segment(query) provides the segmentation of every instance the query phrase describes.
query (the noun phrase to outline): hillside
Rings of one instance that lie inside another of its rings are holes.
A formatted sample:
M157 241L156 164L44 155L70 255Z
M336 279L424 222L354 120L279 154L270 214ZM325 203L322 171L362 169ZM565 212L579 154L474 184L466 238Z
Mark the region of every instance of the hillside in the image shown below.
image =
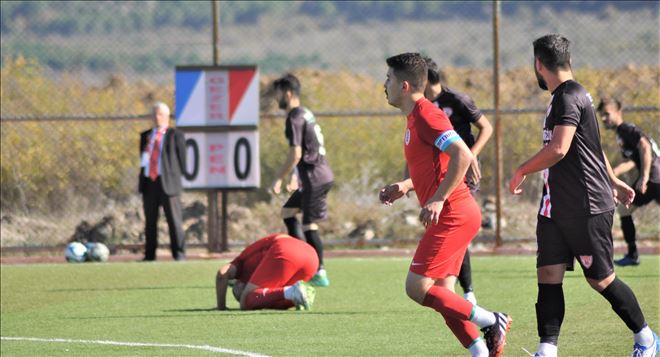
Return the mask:
M422 51L437 59L441 66L487 68L492 65L491 4L487 2L310 2L256 2L221 2L221 58L223 63L257 63L263 73L277 73L301 66L334 70L348 69L380 79L383 59L398 51ZM212 62L210 2L62 2L2 1L0 26L2 61L21 55L36 59L54 73L72 72L89 81L98 81L109 73L122 73L133 78L147 78L161 82L171 81L173 66L183 64L208 64ZM658 28L658 2L635 2L583 1L579 2L503 2L501 26L501 63L506 68L529 65L531 40L547 32L562 32L575 43L575 67L617 68L629 64L656 64L660 47Z

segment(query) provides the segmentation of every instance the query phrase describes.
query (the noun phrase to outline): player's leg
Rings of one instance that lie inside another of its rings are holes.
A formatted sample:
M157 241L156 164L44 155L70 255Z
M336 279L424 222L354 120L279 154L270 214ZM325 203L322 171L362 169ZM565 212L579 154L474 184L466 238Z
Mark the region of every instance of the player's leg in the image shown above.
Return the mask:
M639 265L639 258L636 243L636 230L632 214L636 207L634 204L629 207L625 207L624 205L619 205L618 208L620 219L621 228L623 232L624 239L627 245L627 254L622 258L614 261L614 263L620 266Z
M420 304L434 309L441 314L459 341L475 355L479 355L485 349L492 356L500 356L503 352L506 334L512 320L504 314L491 312L469 302L454 292L454 286L467 246L478 230L481 222L478 206L473 199L463 204L457 204L458 207L450 207L444 212L439 224L428 229L419 244L410 267L406 282L406 291L409 297ZM482 340L475 324L484 330L486 340Z
M311 186L307 191L303 191L302 203L303 221L303 228L305 239L316 251L319 261L319 268L317 273L310 282L313 286L325 287L329 286L330 282L325 269L323 258L323 244L319 234L319 228L316 222L327 219L327 195L333 184L332 182L317 187Z
M288 308L294 306L302 306L306 309L310 308L313 302L315 294L312 288L301 282L296 282L300 276L300 280L309 279L312 275L318 263L314 254L305 243L287 237L275 240L252 275L241 298L241 309ZM306 261L312 261L313 267L309 270Z
M566 269L573 270L573 256L557 224L552 220L542 216L538 216L537 227L536 231L538 248L537 253L537 272L538 292L535 306L537 322L537 330L540 341L538 348L539 356L550 357L557 356L558 339L565 312L565 306L562 282Z
M634 336L634 349L642 352L642 356L655 354L650 353L656 350L658 342L656 336L646 323L645 319L634 293L625 283L616 277L612 264L613 246L611 231L613 216L613 211L586 218L582 226L573 222L565 230L573 232L574 250L582 267L585 277L592 288L597 291L610 303L612 308L632 332Z
M301 189L297 189L299 190L294 191L282 208L281 212L281 216L287 228L287 233L291 236L300 239L304 239L304 235L300 223L296 217L296 214L300 213L300 209L302 202L302 193Z
M458 280L463 290L464 294L464 298L474 304L478 303L474 294L472 284L472 276L471 271L470 254L469 249L467 249L464 256L461 266L460 272L458 276Z

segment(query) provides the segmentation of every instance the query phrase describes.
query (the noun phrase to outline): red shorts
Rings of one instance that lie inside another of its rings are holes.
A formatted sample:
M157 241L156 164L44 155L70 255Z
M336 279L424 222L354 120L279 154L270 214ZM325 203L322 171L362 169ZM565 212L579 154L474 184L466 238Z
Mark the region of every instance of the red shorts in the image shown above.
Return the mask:
M409 269L412 273L435 279L440 279L451 275L458 276L466 249L479 230L481 223L481 212L475 200L470 196L457 202L445 203L438 224L428 228L419 243Z
M317 254L313 247L307 243L298 239L292 238L277 238L266 253L250 278L249 282L260 287L273 288L291 285L300 280L309 281L317 271L319 266L319 262Z

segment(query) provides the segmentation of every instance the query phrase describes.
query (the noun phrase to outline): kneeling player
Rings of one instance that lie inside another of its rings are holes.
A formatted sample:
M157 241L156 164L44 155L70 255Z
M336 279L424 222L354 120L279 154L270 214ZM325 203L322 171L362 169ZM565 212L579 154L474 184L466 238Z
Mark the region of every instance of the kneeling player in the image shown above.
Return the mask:
M317 254L311 246L304 242L285 234L272 234L254 242L245 248L241 254L232 261L219 269L216 278L217 306L219 310L226 310L226 292L230 279L237 279L233 291L234 295L240 303L240 310L252 310L268 308L273 309L287 309L294 306L298 309L310 310L316 291L304 282L312 278L317 271L319 264Z

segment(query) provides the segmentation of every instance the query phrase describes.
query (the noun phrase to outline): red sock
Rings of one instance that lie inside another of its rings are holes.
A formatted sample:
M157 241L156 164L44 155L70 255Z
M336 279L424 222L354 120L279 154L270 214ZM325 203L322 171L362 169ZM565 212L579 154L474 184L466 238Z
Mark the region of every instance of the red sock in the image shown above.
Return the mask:
M474 341L481 336L479 331L476 326L471 322L467 320L462 320L449 317L445 317L445 321L447 325L460 342L465 348L469 348Z
M253 310L267 308L283 309L293 306L293 303L285 299L284 298L284 288L259 288L252 291L246 296L245 305L246 309Z
M440 313L446 318L452 318L462 320L469 320L472 312L473 306L472 304L445 287L434 285L428 290L423 302L422 305L432 308Z

